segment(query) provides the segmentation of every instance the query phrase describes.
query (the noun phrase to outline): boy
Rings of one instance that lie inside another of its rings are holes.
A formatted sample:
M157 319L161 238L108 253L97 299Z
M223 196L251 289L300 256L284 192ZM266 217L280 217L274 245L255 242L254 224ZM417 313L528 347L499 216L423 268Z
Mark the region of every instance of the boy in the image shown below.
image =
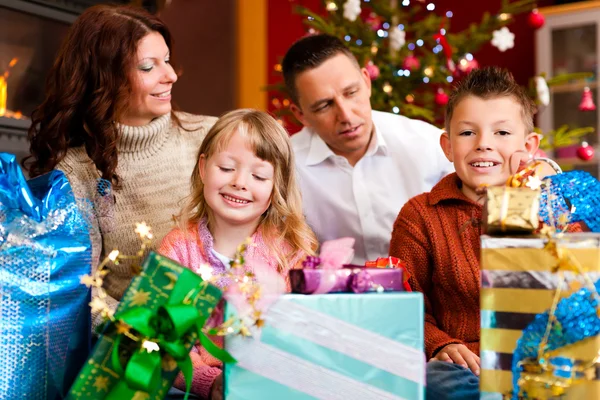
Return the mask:
M482 209L482 197L475 191L481 184L503 185L523 155L536 153L539 145L539 136L533 132L533 117L536 106L509 72L496 67L475 70L460 83L453 93L447 106L445 131L439 141L446 156L454 165L456 172L442 179L431 191L412 198L402 209L394 225L389 254L405 261L411 276L409 282L412 288L423 293L425 302L425 346L427 359L442 361L428 364L428 381L427 398L438 399L478 399L479 370L480 308L479 302L480 274L479 262Z

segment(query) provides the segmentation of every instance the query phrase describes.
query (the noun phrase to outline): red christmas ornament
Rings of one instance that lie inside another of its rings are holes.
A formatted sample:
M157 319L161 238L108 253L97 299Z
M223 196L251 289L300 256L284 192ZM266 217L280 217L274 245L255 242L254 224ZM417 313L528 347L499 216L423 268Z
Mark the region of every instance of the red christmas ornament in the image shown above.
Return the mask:
M532 28L537 29L541 28L544 24L545 23L545 19L543 15L539 13L537 9L533 9L535 10L532 10L528 17L528 23Z
M589 161L594 158L594 154L595 152L593 147L591 146L586 142L582 142L581 146L578 148L576 153L578 158L585 161Z
M376 31L382 27L382 21L376 14L372 13L365 19L365 23L370 27L372 31Z
M589 87L585 87L583 92L582 99L579 106L579 110L582 111L592 111L596 110L596 106L594 103L592 93Z
M403 64L403 68L412 71L416 70L420 68L420 60L412 54L410 54L404 59Z
M380 70L378 66L376 65L371 61L369 61L365 67L368 73L371 80L374 80L378 78L380 74Z
M478 69L479 65L477 60L471 56L469 57L470 61L466 56L463 58L458 62L457 69L463 75L467 75L474 69Z
M442 88L438 88L437 92L434 98L435 103L438 105L443 106L447 104L449 99L449 97Z

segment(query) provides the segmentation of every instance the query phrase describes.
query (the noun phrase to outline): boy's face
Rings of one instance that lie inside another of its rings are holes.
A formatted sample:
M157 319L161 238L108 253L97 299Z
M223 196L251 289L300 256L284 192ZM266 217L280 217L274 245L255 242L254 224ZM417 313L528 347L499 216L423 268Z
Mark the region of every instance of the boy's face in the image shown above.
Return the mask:
M530 154L536 153L539 143L539 138L537 134L527 131L523 118L521 105L513 98L505 96L485 99L470 95L461 100L456 106L450 122L450 132L444 132L440 140L440 144L448 160L454 163L456 172L463 185L461 190L469 198L477 202L479 196L475 191L477 187L483 184L490 185L503 185L511 174L511 156L518 151L525 151Z

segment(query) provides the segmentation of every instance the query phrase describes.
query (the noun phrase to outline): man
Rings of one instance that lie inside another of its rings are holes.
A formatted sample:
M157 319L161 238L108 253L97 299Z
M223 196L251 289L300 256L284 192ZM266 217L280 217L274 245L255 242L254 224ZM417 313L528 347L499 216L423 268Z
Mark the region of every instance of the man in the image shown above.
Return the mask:
M288 51L282 63L285 82L292 99L291 110L304 127L292 140L303 198L304 210L308 222L321 242L342 237L356 238L354 263L358 264L387 255L393 224L401 208L411 197L430 190L441 178L454 170L439 147L441 131L430 124L389 113L372 111L370 102L371 84L368 72L360 66L348 48L336 37L320 34L299 39Z

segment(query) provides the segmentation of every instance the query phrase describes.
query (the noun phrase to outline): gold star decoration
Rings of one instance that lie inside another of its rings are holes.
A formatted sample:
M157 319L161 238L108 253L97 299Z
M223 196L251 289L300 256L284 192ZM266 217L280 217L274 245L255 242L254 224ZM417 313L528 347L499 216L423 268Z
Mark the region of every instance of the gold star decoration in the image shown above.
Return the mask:
M141 347L146 350L147 350L148 353L152 353L154 351L159 351L160 349L157 343L152 341L146 340L144 340Z
M108 392L108 386L109 378L105 376L97 376L95 379L93 386L95 387L97 392L101 390L103 390Z
M558 221L560 225L564 226L568 224L570 219L570 217L567 213L563 213L558 217Z
M119 250L112 250L107 257L111 260L111 261L116 262L118 257L120 253Z
M150 398L150 396L148 393L140 391L137 391L132 398L132 400L146 400Z
M256 327L261 328L264 326L265 322L265 321L262 317L262 312L259 310L255 310L253 314L254 324Z
M116 325L116 329L118 334L126 334L130 333L131 326L121 321L118 321Z
M245 337L249 337L252 336L250 330L245 326L241 326L239 330L239 334Z
M92 276L85 274L87 275L82 276L80 280L80 283L85 285L85 286L89 288L90 287L95 286L96 282L96 281Z
M152 238L151 229L145 222L141 222L143 223L138 223L137 222L135 231L142 239L147 238Z
M554 232L554 228L548 225L544 225L540 230L540 235L541 235L545 237L550 237Z
M142 290L140 290L135 293L132 297L131 304L133 306L138 306L145 305L149 300L150 296L150 292L146 292Z
M208 281L213 277L213 269L210 265L206 264L201 264L197 271L197 272L201 277L203 280Z
M105 309L106 308L108 308L106 303L101 299L97 297L94 297L92 301L89 304L91 308L92 312L99 312Z
M538 177L534 175L535 176L529 176L525 185L533 190L535 190L539 189L542 184L542 182Z
M161 361L161 365L163 370L169 372L174 371L177 367L177 363L173 357L168 354L166 354L162 357Z
M114 310L112 310L107 307L102 310L101 311L101 316L106 319L111 319L111 321L114 314Z

